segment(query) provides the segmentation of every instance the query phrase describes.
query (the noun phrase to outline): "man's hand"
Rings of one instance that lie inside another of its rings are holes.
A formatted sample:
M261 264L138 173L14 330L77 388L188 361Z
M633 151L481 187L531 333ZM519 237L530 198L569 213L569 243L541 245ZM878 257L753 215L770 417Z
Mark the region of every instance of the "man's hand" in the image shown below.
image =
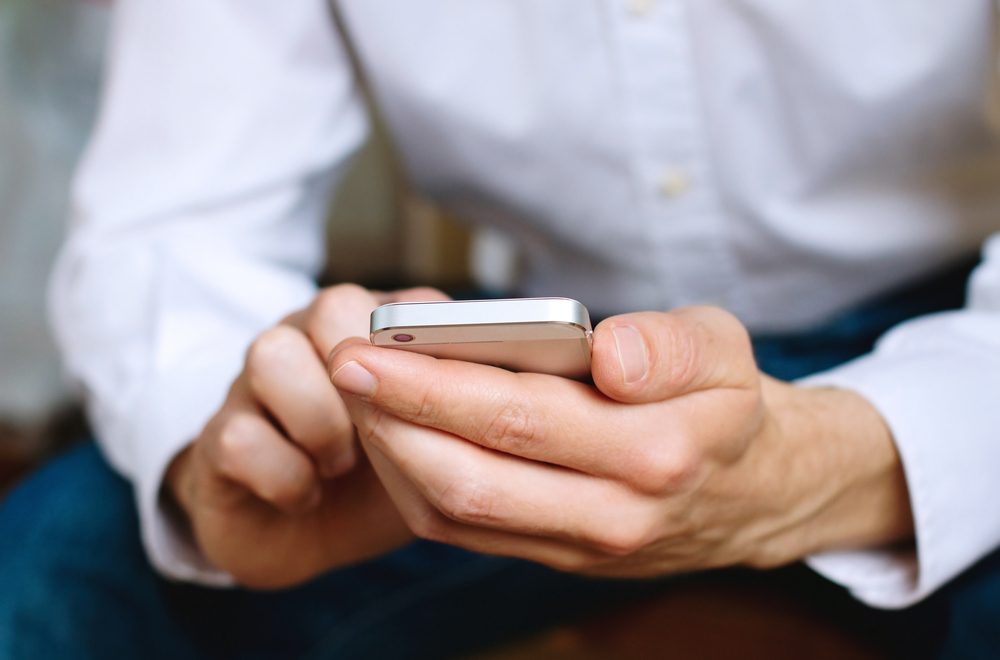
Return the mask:
M180 506L204 555L247 587L274 588L300 583L330 568L385 552L412 538L365 458L356 450L355 431L341 398L331 385L324 365L332 347L347 337L367 337L370 312L386 302L447 299L442 293L425 288L386 294L373 293L353 285L341 285L322 291L312 305L259 336L248 351L243 372L235 381L222 408L206 426L199 438L173 461L166 477L167 492Z
M760 375L746 331L734 317L716 308L690 308L669 313L640 313L611 318L595 329L593 352L594 387L550 376L512 373L487 366L444 360L347 341L336 349L329 364L331 379L345 398L367 454L408 525L418 536L488 553L521 557L566 570L616 576L647 576L726 565L776 566L826 548L882 544L909 538L913 531L904 479L891 437L880 416L864 398L846 391L801 389Z

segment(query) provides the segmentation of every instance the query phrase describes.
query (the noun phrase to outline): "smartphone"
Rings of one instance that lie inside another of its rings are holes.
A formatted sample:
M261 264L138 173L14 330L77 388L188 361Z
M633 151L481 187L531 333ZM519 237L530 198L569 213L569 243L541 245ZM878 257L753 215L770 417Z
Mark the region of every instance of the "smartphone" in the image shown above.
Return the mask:
M417 352L437 357L474 362L517 371L557 375L577 379L586 379L590 374L592 330L588 310L580 302L566 298L525 298L489 300L406 303L394 303L381 306L372 312L370 323L372 345Z

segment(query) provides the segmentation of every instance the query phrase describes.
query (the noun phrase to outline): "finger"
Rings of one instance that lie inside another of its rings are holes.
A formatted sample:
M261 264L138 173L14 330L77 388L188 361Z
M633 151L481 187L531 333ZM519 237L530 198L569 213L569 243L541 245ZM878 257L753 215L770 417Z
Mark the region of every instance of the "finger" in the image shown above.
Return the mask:
M641 492L659 494L685 488L699 477L702 455L707 449L693 439L723 423L743 420L735 415L713 414L708 421L688 398L655 405L621 405L589 386L553 376L515 373L492 367L371 346L367 342L351 340L342 343L332 355L328 367L333 382L351 409L353 400L362 400L387 414L424 427L438 429L496 452L564 467L598 477L615 480Z
M331 387L325 368L310 340L301 331L286 325L279 325L259 336L248 352L245 372L248 385L255 398L278 422L292 441L304 448L315 461L322 476L328 479L339 476L353 469L357 458L354 443L354 430L343 402L336 390Z
M303 451L288 443L264 417L245 409L222 416L211 431L210 440L205 446L208 460L220 480L241 485L262 500L287 513L298 514L316 508L322 497L321 483L312 463Z
M448 300L448 296L437 290L427 287L409 289L388 293L371 291L353 284L342 284L322 290L300 319L302 329L312 340L320 356L325 360L333 348L341 341L349 337L370 337L370 313L378 306L385 303Z
M304 315L303 330L312 341L319 356L325 361L330 352L336 344L348 337L368 337L370 333L370 314L380 303L373 293L359 286L351 284L342 284L324 289L316 296Z
M344 396L358 395L392 415L418 425L440 429L487 448L528 459L550 463L601 476L620 477L630 469L626 463L608 457L636 454L636 448L650 433L642 426L644 410L631 410L612 401L585 384L553 376L509 372L498 368L457 361L436 359L425 355L371 346L365 341L352 341L343 342L334 353L328 366L333 383ZM656 422L658 431L670 432L670 419Z
M362 438L389 460L430 505L448 519L463 525L544 539L566 541L594 550L617 554L632 551L654 538L656 516L649 499L638 498L617 483L549 465L520 459L481 448L449 434L408 423L356 400L348 404Z
M396 291L385 294L380 298L379 304L397 303L404 302L438 302L451 300L451 297L437 289L430 287L415 287Z
M367 324L371 309L383 302L448 299L443 293L426 287L405 290L387 294L376 294L356 285L346 284L323 289L308 310L298 312L285 318L280 326L263 334L254 344L247 356L251 387L260 402L281 424L292 440L304 447L316 461L323 477L332 478L349 471L356 461L352 427L340 398L331 387L322 365L333 345L348 336L367 336Z
M592 373L595 385L610 398L625 403L641 403L663 401L689 393L717 387L752 387L758 376L747 331L735 317L721 309L709 307L691 307L666 313L646 312L613 317L602 322L594 331L592 354Z
M362 444L380 480L407 524L415 535L423 539L452 545L479 553L524 559L544 564L559 570L572 571L587 570L604 562L607 558L599 553L567 543L543 538L511 533L468 525L449 519L432 506L398 468L376 447L367 443Z

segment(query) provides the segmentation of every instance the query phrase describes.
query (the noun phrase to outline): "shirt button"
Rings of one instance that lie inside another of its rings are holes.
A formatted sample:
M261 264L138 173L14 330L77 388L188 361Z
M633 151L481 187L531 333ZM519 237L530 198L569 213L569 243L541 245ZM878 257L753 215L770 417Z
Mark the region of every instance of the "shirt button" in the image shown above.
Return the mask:
M653 10L655 8L656 0L627 0L626 5L630 14L637 17L644 17L650 14Z
M692 183L688 174L680 170L667 170L661 177L658 186L658 191L661 196L668 198L676 198L681 196L690 190Z

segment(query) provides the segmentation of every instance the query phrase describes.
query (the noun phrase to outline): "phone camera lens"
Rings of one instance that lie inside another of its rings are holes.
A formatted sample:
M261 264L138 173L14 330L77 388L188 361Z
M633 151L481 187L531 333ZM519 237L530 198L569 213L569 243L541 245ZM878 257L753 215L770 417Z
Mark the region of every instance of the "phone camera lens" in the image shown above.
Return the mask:
M414 336L409 334L397 334L392 336L393 341L404 343L412 341L414 338Z

